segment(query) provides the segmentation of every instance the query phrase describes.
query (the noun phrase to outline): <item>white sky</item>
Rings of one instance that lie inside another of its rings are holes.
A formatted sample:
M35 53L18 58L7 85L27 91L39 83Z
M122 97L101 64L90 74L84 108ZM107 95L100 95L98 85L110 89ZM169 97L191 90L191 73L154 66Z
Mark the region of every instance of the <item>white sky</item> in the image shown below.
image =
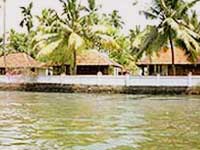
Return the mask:
M112 12L113 9L119 10L121 17L122 15L123 20L126 24L124 30L126 32L131 28L137 25L145 26L147 24L152 24L153 22L146 20L143 15L139 15L139 10L142 10L148 7L151 0L137 0L139 1L138 5L134 6L132 4L134 0L97 0L97 4L102 4L102 9L100 10L104 13L108 13ZM20 21L22 18L20 11L20 6L26 6L32 1L34 2L34 6L33 13L35 15L40 14L41 10L44 8L53 8L59 11L61 11L62 10L61 5L58 0L5 0L7 1L7 31L8 31L12 28L18 31L22 30L19 26ZM3 25L2 16L3 11L0 7L0 21L1 19L0 26L0 33L2 33L2 23ZM200 2L196 7L197 9L200 8ZM86 0L81 0L85 3ZM0 0L1 4L3 0Z

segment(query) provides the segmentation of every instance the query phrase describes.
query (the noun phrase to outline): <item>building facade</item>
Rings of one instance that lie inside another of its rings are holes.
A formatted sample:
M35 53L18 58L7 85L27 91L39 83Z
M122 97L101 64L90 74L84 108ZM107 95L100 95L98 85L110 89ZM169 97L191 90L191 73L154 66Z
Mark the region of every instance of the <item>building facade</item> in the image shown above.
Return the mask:
M0 75L7 75L5 74L14 75L46 75L46 68L42 66L44 65L44 64L37 61L27 54L25 53L11 53L13 54L9 54L4 57L5 56L0 57Z
M153 56L149 57L148 56L144 57L136 63L137 65L140 69L140 75L155 75L159 74L163 76L169 76L173 75L172 60L172 58L171 49L162 48L157 54L153 54ZM185 53L183 49L179 48L175 48L175 63L176 75L179 76L185 76L191 73L194 75L200 75L200 60L199 58L196 62L192 62L189 58Z
M89 50L87 51L82 53L78 55L77 56L76 65L77 63L77 75L96 75L99 73L101 73L103 75L118 75L122 67L121 65L112 60L107 56L106 55L95 50ZM65 75L70 75L70 65L66 64L64 65L49 65L49 67L52 71L52 74L55 75L59 75L65 72Z

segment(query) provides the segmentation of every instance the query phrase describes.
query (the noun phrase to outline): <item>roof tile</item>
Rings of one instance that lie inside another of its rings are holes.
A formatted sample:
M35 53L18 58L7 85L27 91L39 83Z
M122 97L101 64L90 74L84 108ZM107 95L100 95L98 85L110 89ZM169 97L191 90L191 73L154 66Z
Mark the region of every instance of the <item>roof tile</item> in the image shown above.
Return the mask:
M14 53L12 54L8 54L6 57L6 67L11 68L41 68L43 64L37 61L30 56L25 53ZM4 68L5 67L4 56L0 57L0 67Z
M155 53L154 52L153 56L149 57L148 56L144 57L136 63L138 64L136 65L143 65L156 64L160 65L158 64L168 65L172 64L172 58L171 49L162 48L157 54ZM175 64L193 64L189 59L189 58L185 53L183 49L179 48L175 48ZM197 63L200 63L200 60L198 60Z

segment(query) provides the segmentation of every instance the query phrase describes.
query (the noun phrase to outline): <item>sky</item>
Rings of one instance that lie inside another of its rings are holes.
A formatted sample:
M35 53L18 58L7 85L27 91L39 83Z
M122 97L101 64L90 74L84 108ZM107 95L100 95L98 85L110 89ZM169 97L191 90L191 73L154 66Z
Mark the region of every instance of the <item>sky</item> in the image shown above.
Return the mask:
M98 4L102 5L100 12L105 13L109 13L113 11L111 10L118 10L123 19L125 23L124 32L126 33L132 28L136 25L140 25L143 27L148 24L154 24L155 22L147 20L146 20L144 16L140 15L139 16L139 11L148 8L148 7L151 2L151 0L138 0L138 3L135 7L131 4L135 1L133 0L96 0ZM47 8L52 8L58 10L56 11L60 11L62 10L61 5L58 0L6 0L7 2L7 31L11 30L9 29L14 29L18 31L23 31L19 26L20 21L22 20L22 16L20 12L20 6L26 6L32 1L34 2L33 15L37 15L41 13L42 9ZM1 19L0 26L0 33L2 33L2 27L3 21L2 17L3 11L1 7L0 10L0 21ZM200 2L196 7L196 9L200 8ZM79 0L83 3L86 3L86 0ZM1 5L3 0L0 0ZM198 12L200 13L200 9Z

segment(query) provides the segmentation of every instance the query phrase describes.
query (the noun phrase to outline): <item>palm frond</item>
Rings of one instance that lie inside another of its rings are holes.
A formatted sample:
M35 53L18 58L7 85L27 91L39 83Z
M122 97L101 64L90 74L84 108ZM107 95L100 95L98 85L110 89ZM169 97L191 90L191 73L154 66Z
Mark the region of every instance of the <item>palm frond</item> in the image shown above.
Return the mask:
M46 41L53 38L57 37L59 35L56 33L49 33L45 34L39 33L31 40L36 42L45 41Z
M120 48L119 44L110 36L103 34L100 34L96 35L100 38L100 42L104 49L113 50L119 50Z
M68 48L72 50L79 50L83 48L84 46L84 40L82 39L83 38L78 35L79 34L74 33L70 33L72 34L69 36L68 44Z
M109 27L104 25L92 25L94 26L90 26L89 29L92 33L101 33L105 34L109 32Z
M61 43L62 41L62 39L60 39L47 45L44 45L46 46L40 49L42 50L38 53L37 58L41 60L45 58L46 57L47 57L52 54Z
M148 26L146 29L137 36L136 37L132 44L133 50L134 48L134 54L135 52L137 56L135 57L140 58L147 50L148 52L148 48L151 43L153 43L153 42L156 38L158 35L158 31L156 27L154 26Z
M179 10L178 11L179 14L185 15L188 10L193 7L196 3L200 2L200 0L192 0L191 2L187 2L186 4L186 2L182 5L181 5Z
M154 12L146 11L140 11L140 14L143 14L146 18L147 19L153 19L151 20L156 19L158 18L158 15L153 13Z
M182 44L183 42L188 52L191 57L192 61L193 60L197 59L198 54L200 51L200 43L199 45L200 39L200 35L194 32L188 28L184 26L179 24L175 21L172 19L168 19L168 24L176 34L176 38L180 41L182 41Z

